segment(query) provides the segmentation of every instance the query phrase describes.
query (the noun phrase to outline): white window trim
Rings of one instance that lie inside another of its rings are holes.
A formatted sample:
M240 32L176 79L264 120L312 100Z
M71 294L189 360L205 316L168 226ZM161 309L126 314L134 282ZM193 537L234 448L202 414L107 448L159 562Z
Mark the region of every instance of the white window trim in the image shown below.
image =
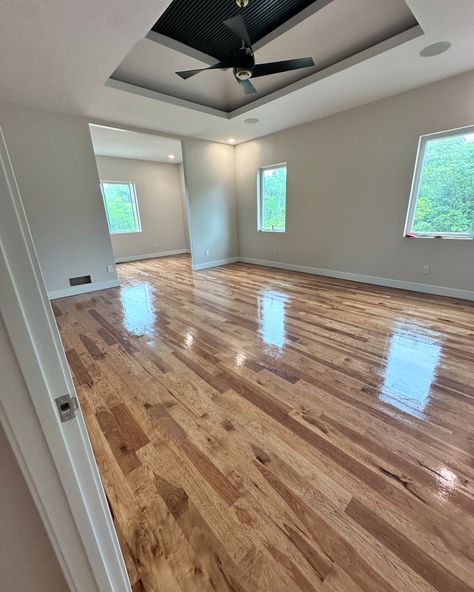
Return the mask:
M474 220L472 229L470 233L454 233L450 232L438 233L430 233L426 232L420 233L416 233L412 231L413 222L415 215L422 170L427 141L434 139L440 139L444 137L463 136L474 133L474 126L466 126L464 127L428 134L422 135L419 139L413 179L411 187L408 210L403 235L406 238L438 238L454 240L474 240Z
M286 162L275 164L258 168L257 183L257 229L259 232L270 233L286 233L286 202L288 178L288 166ZM263 194L263 171L276 169L286 167L285 199L285 229L267 229L263 228L263 213L264 209Z
M121 234L119 235L128 234L132 234L141 233L142 231L141 219L139 210L138 197L136 189L135 183L128 181L106 180L100 180L100 185L101 191L109 232L112 235ZM103 184L114 184L129 185L131 189L132 197L132 203L134 216L137 223L138 229L132 231L128 230L122 231L110 231L110 224L103 186Z

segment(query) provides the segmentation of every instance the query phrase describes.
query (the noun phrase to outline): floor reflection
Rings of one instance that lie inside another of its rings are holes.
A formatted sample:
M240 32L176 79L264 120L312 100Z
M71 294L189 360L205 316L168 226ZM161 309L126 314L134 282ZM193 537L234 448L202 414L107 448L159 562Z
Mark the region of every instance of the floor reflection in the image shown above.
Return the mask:
M439 334L414 323L407 322L399 324L391 338L388 353L383 386L381 392L380 399L416 417L425 418L425 409L429 401L431 385L436 376L436 372L442 349L441 338Z
M123 323L128 332L138 336L154 332L155 316L153 304L152 286L145 282L128 287L123 287L120 292L120 296L123 315Z
M286 341L285 318L285 307L288 297L283 293L270 289L266 289L259 292L258 297L258 311L259 331L264 344L282 349Z

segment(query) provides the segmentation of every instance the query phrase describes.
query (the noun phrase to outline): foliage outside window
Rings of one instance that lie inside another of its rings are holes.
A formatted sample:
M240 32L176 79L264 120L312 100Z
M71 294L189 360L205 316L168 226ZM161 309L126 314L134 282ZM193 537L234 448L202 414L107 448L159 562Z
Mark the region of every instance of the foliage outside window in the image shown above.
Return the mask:
M286 225L286 192L287 168L285 164L262 168L259 171L259 193L258 230L268 232L284 232Z
M447 238L472 238L474 217L474 127L470 127L421 137L405 233L409 236L432 237L439 236Z
M137 198L134 184L121 182L104 182L100 183L109 230L111 234L141 232L141 225L139 216Z

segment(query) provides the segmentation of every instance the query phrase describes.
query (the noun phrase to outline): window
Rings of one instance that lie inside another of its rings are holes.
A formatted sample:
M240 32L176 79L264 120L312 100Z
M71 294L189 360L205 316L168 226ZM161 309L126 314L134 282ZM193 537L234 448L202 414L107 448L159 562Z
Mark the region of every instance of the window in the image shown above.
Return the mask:
M258 230L266 232L284 232L286 224L286 192L287 170L286 164L281 164L259 169L258 178Z
M405 229L405 236L456 238L473 238L474 206L474 127L465 128L423 136L420 140L408 214Z
M134 184L125 182L108 182L104 181L100 183L109 230L111 234L141 232L141 225L139 215L137 198Z

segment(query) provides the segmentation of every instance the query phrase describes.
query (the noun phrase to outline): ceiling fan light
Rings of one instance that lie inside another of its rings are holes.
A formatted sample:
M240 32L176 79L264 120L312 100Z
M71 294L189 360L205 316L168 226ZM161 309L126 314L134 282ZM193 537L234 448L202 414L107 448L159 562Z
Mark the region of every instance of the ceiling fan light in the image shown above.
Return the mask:
M248 69L244 68L236 68L235 72L235 76L240 80L246 80L250 79L252 75L252 71Z

